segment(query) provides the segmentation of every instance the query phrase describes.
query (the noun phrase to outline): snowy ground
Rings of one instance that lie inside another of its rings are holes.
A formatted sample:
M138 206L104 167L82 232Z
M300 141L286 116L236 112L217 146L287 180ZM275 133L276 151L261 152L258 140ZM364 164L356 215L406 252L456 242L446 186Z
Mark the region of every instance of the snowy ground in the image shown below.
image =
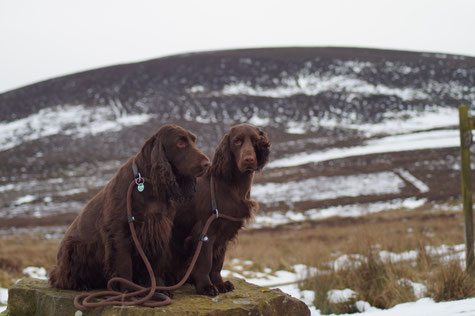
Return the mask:
M232 271L226 270L222 272L224 277L233 276L243 278L248 282L270 288L279 288L284 292L305 302L309 307L313 316L322 314L313 304L315 293L309 290L300 290L297 282L317 273L318 269L299 264L292 267L294 272L284 271L273 271L266 269L262 272L254 272L247 269L253 262L234 259L232 263ZM475 315L475 298L448 302L435 303L431 298L425 297L426 285L402 279L401 282L407 282L413 286L414 294L420 299L415 302L404 303L387 310L383 310L373 307L369 303L361 301L356 303L360 313L349 315L388 316L425 316L438 316ZM443 245L439 247L425 247L429 255L437 255L446 260L458 260L463 263L465 259L464 245L449 246ZM401 261L415 261L417 251L408 251L401 253L394 253L386 251L380 251L380 256L382 260L394 262ZM343 255L328 263L338 270L348 264L354 264L365 260L363 256L356 254L354 255ZM333 289L328 292L329 300L336 302L344 302L356 294L352 289Z
M4 306L8 303L8 290L0 287L0 312L3 312L7 307L8 306Z

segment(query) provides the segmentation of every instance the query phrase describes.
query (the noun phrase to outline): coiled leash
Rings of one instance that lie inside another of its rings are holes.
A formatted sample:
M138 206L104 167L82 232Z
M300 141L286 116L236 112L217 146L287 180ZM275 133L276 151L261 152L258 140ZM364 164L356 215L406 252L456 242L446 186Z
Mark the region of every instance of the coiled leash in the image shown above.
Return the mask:
M111 306L125 306L138 305L148 307L153 307L166 306L172 304L172 300L167 296L161 293L156 293L156 291L170 291L175 290L182 286L188 279L195 265L201 250L203 243L208 241L207 231L212 222L219 217L228 220L238 222L243 222L243 220L223 214L219 214L216 204L213 178L210 179L210 187L212 210L212 214L207 220L202 230L198 244L189 267L181 281L172 286L157 286L154 272L141 246L137 237L133 222L135 220L132 214L132 194L135 184L139 192L143 191L145 182L152 183L149 179L142 177L138 171L137 164L133 163L134 180L130 183L127 194L127 217L130 230L134 243L148 271L151 283L151 287L146 288L124 278L118 277L111 278L107 284L107 291L103 291L90 294L81 294L75 297L74 302L74 306L79 310L84 311L88 308ZM125 293L120 292L112 289L113 283L121 283L136 291ZM158 301L151 298L158 295L164 300ZM98 302L90 302L91 300L103 298ZM146 296L143 295L148 292Z

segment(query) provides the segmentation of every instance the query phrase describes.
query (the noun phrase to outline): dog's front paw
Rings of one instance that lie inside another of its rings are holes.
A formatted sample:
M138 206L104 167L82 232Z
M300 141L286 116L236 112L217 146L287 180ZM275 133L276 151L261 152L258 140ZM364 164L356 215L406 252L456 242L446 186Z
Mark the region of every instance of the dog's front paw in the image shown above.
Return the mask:
M219 293L224 293L228 292L233 291L235 287L234 286L231 281L227 281L220 284L221 285L216 285L219 291Z
M228 292L233 291L235 288L232 282L228 281L227 281L225 283L224 281L224 285L227 293Z
M219 292L218 290L214 285L210 284L199 288L197 288L197 293L201 295L213 296L211 297L218 296Z

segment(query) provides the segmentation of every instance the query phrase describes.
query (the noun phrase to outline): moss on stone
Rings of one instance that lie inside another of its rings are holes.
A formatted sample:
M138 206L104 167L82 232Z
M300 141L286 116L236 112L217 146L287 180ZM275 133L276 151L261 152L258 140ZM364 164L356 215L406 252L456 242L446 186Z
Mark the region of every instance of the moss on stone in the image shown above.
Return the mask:
M194 286L186 285L174 292L173 304L168 306L152 308L133 306L125 307L117 306L91 309L83 313L84 316L95 315L123 315L132 316L136 315L199 316L204 315L237 316L262 315L266 316L285 315L311 315L308 307L302 302L276 289L270 290L248 283L241 279L231 278L236 290L214 297L203 296L195 294ZM38 316L65 315L75 315L76 309L73 304L73 298L81 292L60 290L49 287L46 280L26 278L9 288L8 311L11 315L34 315Z

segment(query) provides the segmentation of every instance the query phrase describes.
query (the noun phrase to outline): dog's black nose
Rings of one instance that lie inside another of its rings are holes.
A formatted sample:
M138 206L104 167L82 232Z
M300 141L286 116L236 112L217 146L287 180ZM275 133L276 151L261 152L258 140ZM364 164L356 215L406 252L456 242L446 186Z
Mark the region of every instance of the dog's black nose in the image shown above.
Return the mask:
M210 161L208 160L203 160L201 163L201 165L203 169L207 169L210 165Z
M249 164L251 164L255 162L255 158L253 156L249 155L250 156L246 156L244 159L244 163L245 162Z

